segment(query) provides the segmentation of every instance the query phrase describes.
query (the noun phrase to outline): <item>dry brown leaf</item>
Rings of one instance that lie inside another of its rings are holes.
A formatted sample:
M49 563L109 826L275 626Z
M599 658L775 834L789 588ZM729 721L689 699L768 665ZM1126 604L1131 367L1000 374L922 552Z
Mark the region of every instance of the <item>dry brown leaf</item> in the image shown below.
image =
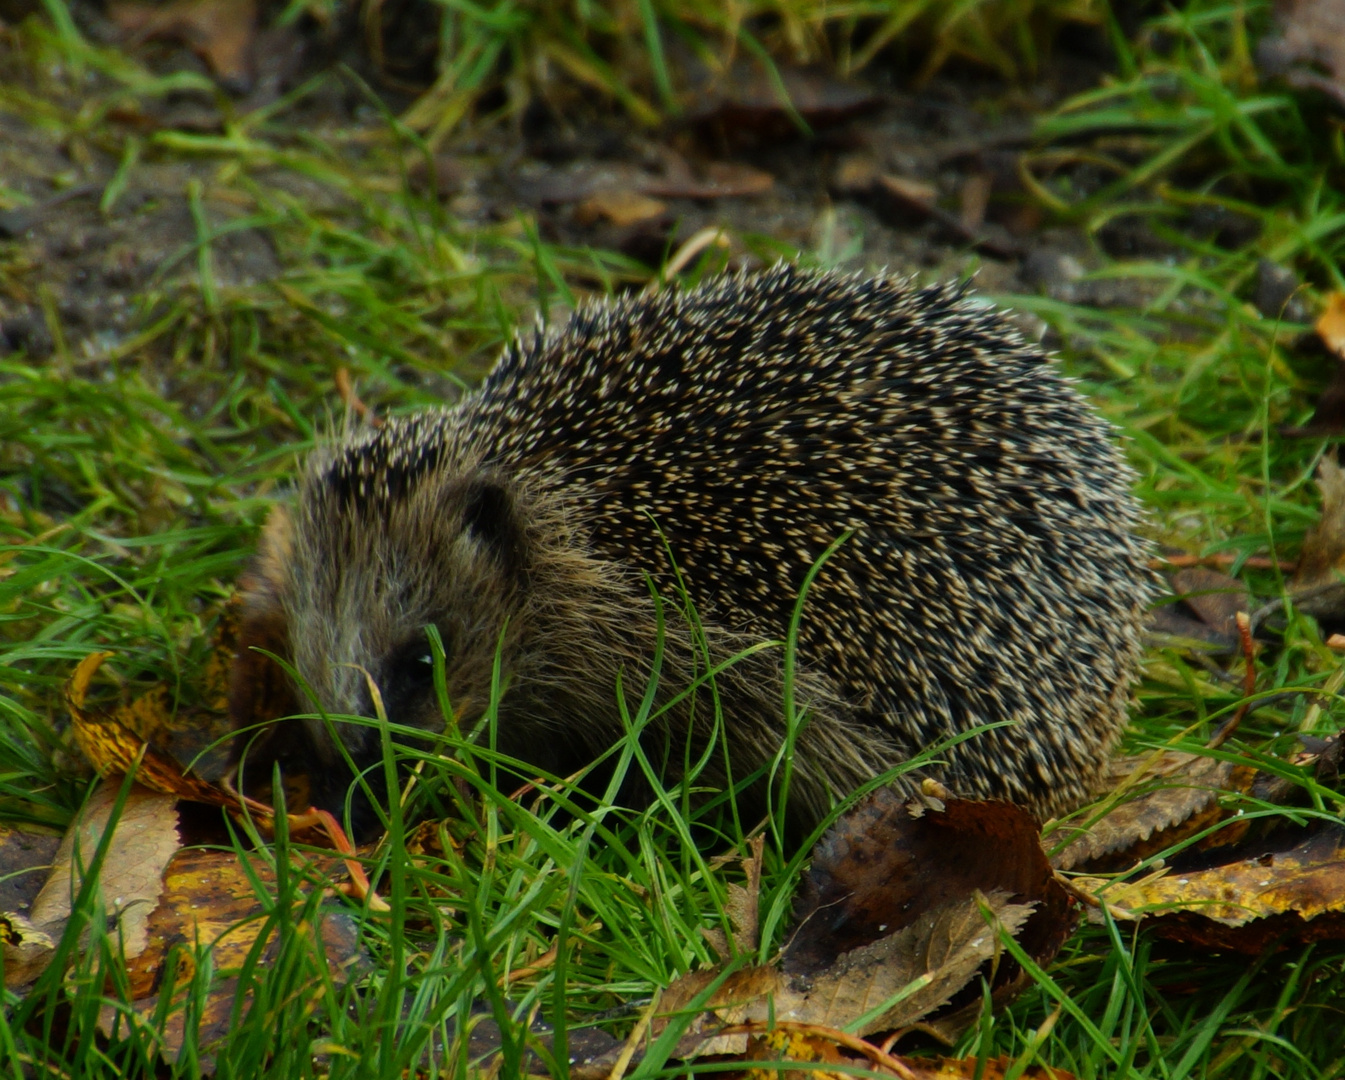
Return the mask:
M882 98L862 85L842 81L823 71L778 63L769 68L750 59L739 59L725 72L699 68L686 72L681 84L694 88L686 95L685 112L687 119L701 126L713 127L725 140L758 143L797 133L796 114L815 129L830 127L882 105Z
M1216 821L1222 813L1217 801L1220 793L1234 786L1234 765L1209 756L1170 750L1115 759L1111 764L1107 784L1118 798L1127 798L1097 820L1084 825L1066 821L1051 838L1056 842L1069 838L1067 844L1051 857L1052 865L1063 871L1105 859L1128 865L1199 831Z
M1016 934L1031 914L1032 905L1010 904L1002 891L988 897L978 894L923 914L918 920L895 933L841 955L827 970L810 976L798 975L783 980L775 968L755 968L731 974L714 994L677 1047L676 1056L686 1059L713 1054L745 1054L748 1060L763 1059L756 1044L766 1037L768 1048L787 1054L786 1060L836 1060L817 1053L827 1031L849 1032L861 1037L908 1026L930 1015L970 982L982 965L999 953L1001 931ZM713 981L716 972L706 971L688 975L669 988L660 1007L664 1017L684 1009ZM748 1042L750 1029L770 1030L780 1024L786 1028L788 1048L762 1034Z
M877 188L903 206L923 214L928 213L936 206L938 192L936 188L929 183L888 174L884 174L877 178Z
M1031 914L1031 905L1009 904L1003 891L989 897L973 896L927 913L904 929L842 955L824 972L782 979L775 968L755 968L732 974L709 1000L706 1009L679 1043L677 1056L691 1058L709 1054L744 1053L746 1034L720 1034L720 1029L735 1025L780 1022L852 1030L862 1036L906 1026L929 1015L965 987L984 963L999 952L999 931L981 910L984 903L1000 926L1015 934ZM692 972L668 988L660 1008L664 1016L682 1010L713 980L716 971Z
M797 910L797 925L779 966L730 973L677 1046L679 1056L744 1053L747 1037L775 1020L820 1029L851 1028L862 1019L861 1034L887 1030L921 1020L957 996L1000 947L999 931L987 922L982 906L1040 963L1048 963L1075 926L1072 903L1045 860L1036 823L1027 812L1013 805L949 799L938 809L927 800L908 802L884 788L841 820L818 846ZM660 1009L664 1016L684 1010L720 976L719 970L693 972L667 989ZM995 975L997 1001L1019 989L1024 976L1008 962ZM981 998L946 1019L949 1032L973 1019Z
M1264 841L1241 859L1218 866L1191 871L1168 868L1134 882L1116 882L1099 878L1079 878L1073 883L1109 905L1118 916L1149 921L1164 935L1208 946L1260 953L1279 936L1296 941L1345 939L1345 827L1331 825L1293 834L1274 847Z
M268 833L273 827L273 809L267 804L185 773L179 762L151 743L168 725L166 692L160 687L109 714L86 709L88 687L97 670L112 653L92 653L79 664L66 687L66 702L72 716L72 731L81 750L99 772L113 775L133 772L138 783L151 790L183 799L225 809L236 816L249 816L259 829ZM291 837L302 842L348 850L349 842L332 816L313 809L288 816ZM352 882L361 893L368 888L358 863L350 861ZM222 629L215 656L230 649L232 629ZM227 670L227 661L221 661L221 670Z
M844 156L838 163L832 175L831 186L836 194L847 196L862 196L870 193L879 176L879 167L875 158L866 153L855 153Z
M164 1032L163 1053L172 1062L181 1048L184 1031L184 1007L196 961L195 946L211 949L211 964L217 976L200 1005L198 1039L203 1047L226 1035L237 991L236 971L243 966L265 926L266 905L258 897L252 880L233 851L185 849L178 852L163 875L163 896L147 922L150 946L126 967L135 1013L148 1022L159 1007L159 988L169 982L175 987L174 1000ZM329 968L338 983L365 960L351 916L337 909L323 909L318 928L304 921L292 925L291 932L303 935L326 955ZM252 873L268 886L275 881L271 867L261 856L249 856ZM119 1017L110 1006L100 1014L100 1028L108 1034ZM265 949L273 956L279 944L272 938ZM315 999L324 992L319 981L311 987ZM322 867L335 868L337 860L327 860Z
M72 731L78 746L97 771L104 774L123 775L134 771L138 782L150 790L216 806L237 806L237 800L213 785L187 775L173 758L150 745L145 731L154 729L156 721L166 718L169 708L166 688L158 687L129 705L107 714L86 709L88 687L93 677L111 653L99 652L88 655L76 668L66 688L66 703L72 717Z
M1057 882L1041 846L1038 825L1027 811L1007 803L950 800L938 811L903 802L895 793L883 788L836 824L818 845L797 906L798 927L783 961L787 973L809 974L826 968L842 953L870 943L913 923L923 914L976 894L1003 891L1016 903L1035 903L1038 909L1019 937L1024 949L1040 963L1048 962L1074 928L1074 912L1064 888Z
M968 228L959 215L951 213L938 205L938 189L925 181L883 173L877 177L869 192L878 200L879 208L900 218L912 216L922 219L929 218L960 240L971 244L976 250L997 258L1020 258L1023 253L1016 245L1004 243L990 236L984 235Z
M647 195L663 198L713 199L732 197L749 197L765 193L774 187L774 178L769 172L744 164L729 162L711 162L704 167L702 176L698 179L690 175L671 175L646 181L641 190Z
M176 799L133 784L113 831L98 881L105 912L115 920L126 958L139 956L148 946L147 923L162 891L162 871L180 845ZM81 887L83 868L87 866L107 829L121 786L105 780L95 789L75 825L69 830L57 853L51 875L34 902L29 919L32 929L54 941L59 939L70 916L72 900ZM50 953L29 951L12 959L6 946L5 983L12 988L27 985L45 968Z
M1345 472L1330 455L1321 460L1316 478L1322 495L1321 521L1305 535L1298 569L1289 584L1289 591L1299 609L1318 618L1345 615Z
M1235 644L1239 641L1235 619L1237 613L1251 611L1250 594L1246 585L1237 579L1213 569L1198 566L1177 570L1172 576L1173 592L1208 626Z
M1146 633L1154 636L1173 648L1185 651L1228 655L1234 653L1238 644L1237 639L1213 629L1208 624L1188 613L1185 606L1163 602L1151 609L1145 627Z
M1015 936L1032 913L1032 905L1010 904L1001 890L991 895L969 897L923 914L916 922L885 938L843 954L828 970L808 978L795 979L774 1001L774 1015L779 1018L851 1030L855 1022L905 991L905 995L855 1029L860 1036L904 1027L928 1016L965 987L984 963L998 953L1001 941L995 925L988 922L981 908L984 903L1004 929ZM765 1022L771 1014L759 1005L748 1011L748 1018Z
M118 28L137 43L156 38L166 38L181 42L201 57L216 77L231 89L246 90L253 82L252 54L257 20L257 0L175 0L161 5L121 0L108 5L107 15Z
M785 984L779 969L773 966L757 966L730 973L698 1009L698 1014L686 1029L678 1044L676 1056L684 1058L714 1054L743 1054L747 1049L748 1035L744 1033L721 1035L721 1029L745 1021L754 1003L772 1000L781 992ZM665 1028L670 1019L692 1007L692 1003L719 978L722 968L712 968L689 973L671 984L664 992L659 1002L659 1015L650 1028L655 1035Z
M728 884L725 907L733 937L733 949L724 930L718 927L703 929L702 934L720 957L727 959L734 953L751 953L757 949L759 942L758 917L762 856L764 848L764 834L751 841L751 855L741 861L747 879L746 885Z
M1325 308L1313 327L1328 350L1341 359L1345 359L1345 292L1332 292L1326 299Z
M591 224L604 219L619 227L626 227L659 218L666 212L666 205L657 199L629 190L610 190L597 193L582 201L575 208L576 219L582 224Z
M970 233L978 231L984 224L993 188L993 176L989 173L979 172L969 175L963 183L959 193L959 221L963 229Z

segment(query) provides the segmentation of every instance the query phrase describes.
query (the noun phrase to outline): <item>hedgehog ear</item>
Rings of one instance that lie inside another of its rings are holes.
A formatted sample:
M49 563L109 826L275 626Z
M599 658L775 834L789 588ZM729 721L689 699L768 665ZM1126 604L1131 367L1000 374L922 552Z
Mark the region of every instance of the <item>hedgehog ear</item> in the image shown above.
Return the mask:
M517 516L514 496L510 489L498 479L490 476L478 476L471 481L464 495L463 529L495 555L508 570L520 569L523 559L523 530Z

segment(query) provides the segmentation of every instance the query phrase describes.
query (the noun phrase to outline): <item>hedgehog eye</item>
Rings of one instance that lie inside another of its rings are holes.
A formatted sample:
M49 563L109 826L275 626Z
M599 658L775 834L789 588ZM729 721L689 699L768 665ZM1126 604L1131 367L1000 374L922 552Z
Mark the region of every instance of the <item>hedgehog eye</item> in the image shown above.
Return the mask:
M380 686L389 715L395 717L398 712L412 704L414 700L432 694L434 672L433 653L428 641L421 636L405 643L390 654L384 664Z

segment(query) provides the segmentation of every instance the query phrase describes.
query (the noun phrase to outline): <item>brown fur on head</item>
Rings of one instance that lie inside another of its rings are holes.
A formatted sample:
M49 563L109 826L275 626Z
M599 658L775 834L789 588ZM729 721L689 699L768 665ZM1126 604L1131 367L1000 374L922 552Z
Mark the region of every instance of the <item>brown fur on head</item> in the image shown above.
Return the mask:
M281 599L292 546L292 524L284 507L275 507L268 519L252 564L239 583L242 607L237 646L230 673L229 708L232 727L239 732L235 742L235 757L247 752L257 768L249 770L248 786L254 790L271 782L271 762L284 756L283 738L278 746L267 749L282 730L266 721L300 712L290 678L272 656L290 659L288 619ZM282 761L286 773L295 775L297 762Z
M390 722L434 734L443 727L426 627L435 626L444 644L446 686L456 722L469 731L489 705L498 649L502 687L495 741L498 752L561 776L582 769L622 737L625 729L617 699L620 684L634 713L660 642L654 602L643 575L595 555L584 541L586 488L527 467L508 474L458 443L448 412L397 420L313 458L291 517L279 512L267 530L246 595L252 639L291 661L302 682L295 711L369 717L376 713L368 683L375 683ZM272 761L309 775L312 804L342 815L353 777L329 731L334 730L378 797L383 795L379 733L370 725L312 718L282 722L253 740L246 768L259 782L269 782ZM748 657L717 676L716 687L733 724L734 769L740 777L769 759L780 744L781 654L773 648ZM832 723L805 727L794 776L805 818L822 811L833 793L824 779L857 785L892 759L891 747L877 749L836 715ZM673 595L666 597L659 699L664 702L688 688L706 667ZM709 693L669 708L654 729L654 738L673 736L666 746L670 775L679 773L687 737L702 750L715 722ZM710 624L705 631L716 663L760 641ZM435 459L403 470L386 456L426 440L425 425L434 425ZM799 697L805 706L830 702L834 715L843 711L821 679L799 676ZM252 667L235 672L235 723L248 723ZM358 790L351 801L355 831L367 835L377 821ZM717 760L705 777L724 779ZM815 774L807 761L827 763Z

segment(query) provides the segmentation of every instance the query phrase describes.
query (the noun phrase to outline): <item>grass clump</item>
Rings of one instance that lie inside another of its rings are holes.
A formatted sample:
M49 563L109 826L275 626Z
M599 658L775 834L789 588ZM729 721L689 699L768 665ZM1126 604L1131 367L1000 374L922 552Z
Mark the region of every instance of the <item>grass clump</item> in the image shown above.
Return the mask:
M521 112L531 100L551 101L595 91L618 103L636 123L651 126L679 114L709 93L733 87L729 73L737 59L751 59L773 77L778 59L798 64L823 64L843 74L858 72L900 47L912 61L904 65L918 78L927 78L956 56L1014 79L1034 73L1057 28L1066 21L1096 22L1098 14L1091 0L979 0L949 5L920 0L875 0L839 5L811 0L766 0L728 5L700 0L606 0L567 8L535 0L487 5L448 3L441 16L436 79L405 119L434 145L482 102L497 101L506 112Z

